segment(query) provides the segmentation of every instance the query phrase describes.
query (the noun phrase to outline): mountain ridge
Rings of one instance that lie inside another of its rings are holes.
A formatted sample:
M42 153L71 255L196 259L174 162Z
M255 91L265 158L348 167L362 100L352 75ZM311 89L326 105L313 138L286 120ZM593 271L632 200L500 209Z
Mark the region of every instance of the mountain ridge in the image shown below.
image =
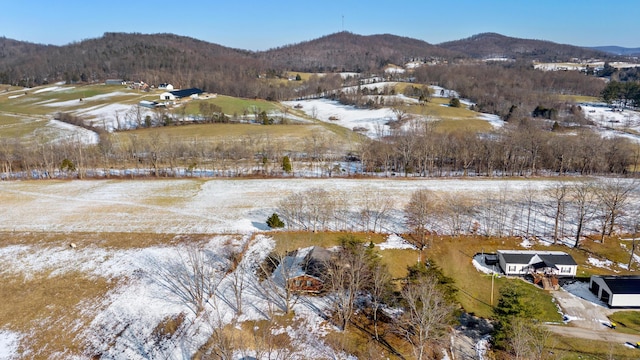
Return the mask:
M422 40L390 34L360 35L343 31L306 41L262 51L253 51L233 48L189 37L169 33L151 34L107 32L98 38L87 39L61 46L37 44L0 37L0 83L29 86L59 81L97 81L107 78L143 79L151 83L170 82L185 86L195 86L238 96L257 96L239 82L250 84L263 73L277 74L288 71L321 72L351 71L377 73L388 64L400 65L413 60L444 62L459 62L481 60L490 57L506 57L518 60L567 61L576 58L589 58L598 57L608 60L616 57L604 52L546 41L514 38L495 33L482 33L463 39L434 45Z

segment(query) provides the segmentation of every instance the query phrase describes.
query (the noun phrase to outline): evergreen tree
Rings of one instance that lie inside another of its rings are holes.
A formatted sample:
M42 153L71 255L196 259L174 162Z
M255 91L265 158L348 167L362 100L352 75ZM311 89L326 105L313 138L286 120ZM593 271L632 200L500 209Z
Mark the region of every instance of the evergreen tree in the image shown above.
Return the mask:
M497 305L494 309L494 314L497 320L494 330L493 341L495 348L504 349L507 347L507 341L513 336L511 324L518 319L531 319L534 312L530 305L526 303L521 289L515 284L509 284L500 290L500 298Z
M286 225L284 223L275 212L267 219L266 224L271 228L282 228Z
M452 107L461 107L461 103L459 99L457 98L452 98L450 101L449 105Z
M286 173L290 173L292 170L292 165L289 157L288 156L284 156L282 162L282 168Z

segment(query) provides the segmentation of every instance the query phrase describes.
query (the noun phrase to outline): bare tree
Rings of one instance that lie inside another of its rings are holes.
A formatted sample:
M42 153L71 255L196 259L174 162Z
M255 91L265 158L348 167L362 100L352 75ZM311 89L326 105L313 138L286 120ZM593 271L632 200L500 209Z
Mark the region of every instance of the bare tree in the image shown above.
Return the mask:
M205 344L200 349L202 359L209 359L230 360L234 358L234 352L239 346L240 341L238 338L236 333L232 327L226 326L219 309L217 302L214 296L213 300L215 310L209 314L209 322L211 326L211 334Z
M445 223L449 225L449 230L452 236L459 236L464 232L466 221L469 221L469 227L465 228L470 229L470 220L474 213L476 207L475 201L469 195L459 192L448 192L442 196L441 206L442 216Z
M338 253L335 260L329 261L326 265L326 273L332 294L332 298L338 327L343 330L347 328L355 309L356 300L362 290L369 284L371 277L371 252L363 243L351 236L341 239L341 249Z
M539 325L532 323L530 319L526 319L519 317L515 317L510 324L510 336L507 342L507 348L511 353L513 359L522 359L543 360L547 351L547 343L553 334L551 331Z
M378 322L379 324L378 314L382 307L385 297L390 293L390 283L392 279L387 267L382 264L377 264L373 269L371 280L371 287L370 291L371 299L371 306L374 328L374 335L376 340L380 339L379 335Z
M632 239L631 240L631 246L630 255L627 267L630 271L632 263L634 259L637 247L637 238L640 231L640 222L637 216L633 216L629 222L628 227L632 229L631 234Z
M242 260L242 254L237 252L232 252L229 257L235 266L231 273L231 284L233 291L235 301L236 313L238 315L242 314L243 310L242 305L242 295L245 288L246 282L247 266Z
M532 214L535 208L535 204L538 196L538 191L528 184L524 190L524 199L523 203L525 212L526 210L526 215L521 216L522 221L526 219L526 224L524 227L525 236L529 236L531 232L535 232L535 230L532 231L531 226ZM536 216L533 217L534 223L534 229Z
M593 202L595 198L594 186L588 182L581 182L571 187L569 192L571 200L574 202L577 211L575 212L577 227L574 247L578 247L583 230L586 221L588 221L593 211Z
M152 280L165 289L171 294L177 297L177 300L187 305L192 312L197 316L203 312L208 301L213 297L217 287L222 279L226 267L225 264L208 255L208 253L193 245L188 247L183 251L179 253L178 259L172 259L162 263L152 259L149 260L154 272L149 274Z
M597 191L597 195L599 200L603 206L605 221L602 222L601 235L601 241L604 242L605 235L609 236L613 234L618 218L625 210L629 202L632 192L637 188L638 184L636 181L630 181L623 179L616 178L614 179L608 179L599 185Z
M265 276L265 278L261 284L263 290L266 297L286 314L288 315L299 299L298 294L292 290L288 283L288 279L292 278L299 270L298 264L296 261L295 253L287 254L283 252L275 252L270 254L260 266L260 269Z
M385 196L378 191L371 189L364 192L364 196L362 208L361 208L359 213L363 231L367 232L370 231L376 232L377 231L382 231L383 221L387 213L392 207L392 201L389 197Z
M428 247L427 236L429 223L434 220L436 205L438 200L436 194L429 190L425 189L421 189L414 192L405 208L406 225L414 232L411 240L420 252L420 260L423 261L423 252L426 247Z
M568 187L565 183L561 182L557 182L545 190L546 196L550 198L553 202L553 214L554 220L553 237L554 245L558 240L559 225L561 221L564 222L565 208L566 202L566 198Z
M511 329L511 335L508 340L508 348L512 354L514 360L529 359L531 354L530 344L531 342L530 328L529 324L530 320L516 317L512 321L510 325Z
M428 358L428 351L431 345L437 344L441 340L447 335L448 324L452 315L454 308L452 304L446 300L446 296L437 286L437 280L430 276L421 276L415 282L407 284L402 291L402 298L405 304L404 314L398 319L397 330L407 341L411 346L415 358L419 360Z

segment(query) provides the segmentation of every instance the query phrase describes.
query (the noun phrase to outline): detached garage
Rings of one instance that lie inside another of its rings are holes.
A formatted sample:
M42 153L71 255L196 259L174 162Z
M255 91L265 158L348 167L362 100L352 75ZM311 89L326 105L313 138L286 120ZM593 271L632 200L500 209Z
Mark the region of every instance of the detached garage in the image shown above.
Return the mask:
M606 303L611 307L640 307L640 276L592 276L590 279L590 290L602 301Z

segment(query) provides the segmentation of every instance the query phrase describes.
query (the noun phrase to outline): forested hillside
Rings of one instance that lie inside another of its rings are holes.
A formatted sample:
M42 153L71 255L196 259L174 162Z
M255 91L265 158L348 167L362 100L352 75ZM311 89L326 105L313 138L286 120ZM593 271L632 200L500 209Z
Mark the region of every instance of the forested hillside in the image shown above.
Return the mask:
M611 55L597 50L539 40L514 38L494 33L481 33L464 39L437 44L439 47L463 53L470 57L477 58L504 58L522 59L544 61L568 61L575 58L585 59L586 58L593 58L614 57Z
M401 65L414 59L425 60L445 60L466 57L462 53L445 49L420 40L387 34L365 36L344 32L340 32L313 40L270 50L257 54L261 58L275 67L281 69L315 72L322 71L376 71L388 64L394 64Z
M482 34L463 40L434 45L415 39L386 34L365 36L344 32L340 32L309 41L260 52L233 49L187 37L169 34L105 33L102 37L69 44L64 46L42 45L0 38L0 83L30 87L59 81L74 82L99 82L110 77L136 81L140 80L153 84L168 82L180 87L199 87L206 91L246 97L267 97L274 92L273 87L282 85L265 84L258 79L261 75L274 76L281 75L284 71L331 72L345 71L369 73L379 72L387 64L402 65L411 60L442 63L469 62L470 58L482 58L490 56L504 56L522 59L555 60L567 60L572 58L607 57L603 52L543 41L512 38L496 34ZM284 99L294 92L278 91Z

